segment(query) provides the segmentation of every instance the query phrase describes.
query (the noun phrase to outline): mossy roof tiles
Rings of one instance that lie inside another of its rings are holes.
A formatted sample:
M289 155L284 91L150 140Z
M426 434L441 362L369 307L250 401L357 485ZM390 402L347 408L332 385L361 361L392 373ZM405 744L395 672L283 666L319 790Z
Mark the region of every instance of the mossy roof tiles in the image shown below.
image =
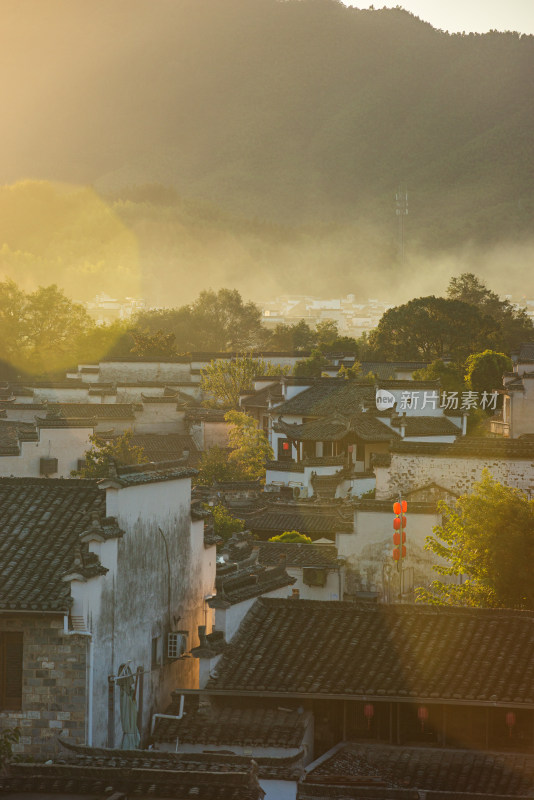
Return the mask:
M248 613L217 666L217 677L210 678L208 690L334 695L384 699L466 702L473 704L529 706L534 708L534 612L501 610L365 604L260 598Z

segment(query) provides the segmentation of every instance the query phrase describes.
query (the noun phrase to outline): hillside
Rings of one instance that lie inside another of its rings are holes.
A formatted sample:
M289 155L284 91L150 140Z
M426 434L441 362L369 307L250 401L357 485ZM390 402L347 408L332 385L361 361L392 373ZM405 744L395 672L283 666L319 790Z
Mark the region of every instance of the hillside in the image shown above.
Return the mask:
M398 250L393 195L401 183L410 191L410 214L406 221L407 257L413 259L460 252L469 244L469 257L487 265L487 248L527 242L519 259L529 260L534 202L532 185L534 102L530 81L534 70L534 38L510 33L465 36L444 34L401 9L357 10L329 0L120 0L89 4L80 0L9 0L2 10L1 43L5 68L0 74L4 118L12 122L0 129L2 153L0 180L9 183L28 178L93 185L135 237L143 274L159 274L155 265L160 259L171 275L192 240L201 260L189 259L187 268L205 269L202 279L214 285L228 282L226 270L204 256L224 231L225 251L237 282L248 269L268 270L270 284L289 279L288 290L297 290L305 263L310 282L323 291L325 262L361 282L360 272L376 266L387 280ZM130 187L152 184L173 187L181 205L199 203L216 221L201 224L176 210L176 201L153 204L138 196L132 206ZM14 246L5 236L0 243L12 250ZM150 255L157 240L163 245Z

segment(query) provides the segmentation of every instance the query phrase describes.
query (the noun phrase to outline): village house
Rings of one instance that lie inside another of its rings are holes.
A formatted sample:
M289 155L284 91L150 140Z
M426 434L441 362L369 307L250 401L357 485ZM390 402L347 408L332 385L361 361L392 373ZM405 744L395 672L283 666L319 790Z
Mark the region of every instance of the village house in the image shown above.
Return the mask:
M191 469L170 463L124 467L106 481L0 478L0 507L3 515L0 530L0 728L19 726L23 734L15 749L27 755L44 755L56 752L58 734L74 742L113 747L147 736L153 714L167 705L170 691L177 685L192 688L198 685L198 661L180 657L197 643L198 625L211 625L212 614L205 601L214 594L216 552L213 534L191 507Z
M275 460L267 464L266 488L277 491L284 487L294 490L295 497L310 497L316 495L327 497L361 496L375 487L371 461L374 455L389 452L390 443L398 440L449 443L465 433L465 412L445 413L440 403L439 383L396 380L378 381L376 385L334 378L310 379L282 378L241 399L241 406L254 415L262 428L269 433ZM379 402L387 397L387 404Z
M531 666L534 658L533 613L508 610L310 601L261 597L255 602L230 642L213 648L207 638L192 652L205 665L200 692L176 688L169 711L178 719L157 721L154 743L162 750L176 745L181 753L206 753L220 748L237 755L244 752L258 760L259 780L268 800L288 797L328 797L317 790L319 785L344 787L339 797L398 797L391 789L447 792L446 799L477 793L490 798L506 788L513 795L527 795L534 785L534 685ZM334 756L348 763L335 781L336 768L316 769ZM269 767L281 768L284 757L289 774L276 776L281 783L270 785ZM354 794L356 785L390 792ZM288 769L300 768L300 782ZM386 754L392 766L388 777L385 767ZM277 720L280 724L275 736L272 727Z
M517 352L512 353L513 371L505 374L503 378L504 389L502 390L503 400L502 411L491 420L491 430L495 434L511 438L519 438L523 436L534 435L534 343L523 343Z

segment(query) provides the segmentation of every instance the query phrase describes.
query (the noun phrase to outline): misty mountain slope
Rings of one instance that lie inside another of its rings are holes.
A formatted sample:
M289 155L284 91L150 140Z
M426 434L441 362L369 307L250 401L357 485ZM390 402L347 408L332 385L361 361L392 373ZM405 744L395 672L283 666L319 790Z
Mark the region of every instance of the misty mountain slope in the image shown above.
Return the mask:
M91 285L92 275L102 277L114 269L144 277L131 293L144 292L164 302L169 274L185 280L189 297L204 285L238 285L250 296L255 276L262 275L264 291L298 290L303 275L314 286L340 291L363 285L369 269L380 271L387 287L397 253L397 226L393 197L400 184L409 188L411 210L406 222L407 258L425 258L479 246L482 267L487 263L484 247L519 242L528 261L533 212L534 38L498 33L452 37L400 9L360 10L329 0L136 0L5 0L0 9L0 91L3 101L1 181L8 183L28 178L95 186L104 202L82 195L65 203L65 218L56 217L47 241L46 206L35 186L0 197L6 220L17 218L21 236L6 223L0 226L0 271L11 275L22 262L34 276L50 276L54 256L67 286ZM172 188L195 209L186 213L183 204L154 202L149 187L158 183ZM109 287L116 294L121 272ZM133 201L131 188L145 187ZM209 221L198 208L212 209Z

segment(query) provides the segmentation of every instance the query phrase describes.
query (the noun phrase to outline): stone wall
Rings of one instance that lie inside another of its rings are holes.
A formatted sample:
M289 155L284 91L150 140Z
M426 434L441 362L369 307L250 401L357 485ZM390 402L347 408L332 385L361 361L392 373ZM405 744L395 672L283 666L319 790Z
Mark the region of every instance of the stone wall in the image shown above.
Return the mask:
M484 469L488 469L494 479L508 486L520 489L528 494L534 491L534 463L526 459L489 459L470 457L449 457L442 455L410 454L406 453L392 453L390 467L375 467L376 481L376 500L384 500L396 496L399 491L406 493L434 482L444 489L459 494L471 491L474 483L480 480Z
M23 632L23 658L22 707L19 711L0 710L0 730L17 727L21 730L20 742L13 747L15 753L36 757L48 756L62 751L56 737L65 738L74 743L85 743L86 695L86 637L75 635L65 635L63 631L63 617L58 615L36 614L2 615L0 617L0 631Z

